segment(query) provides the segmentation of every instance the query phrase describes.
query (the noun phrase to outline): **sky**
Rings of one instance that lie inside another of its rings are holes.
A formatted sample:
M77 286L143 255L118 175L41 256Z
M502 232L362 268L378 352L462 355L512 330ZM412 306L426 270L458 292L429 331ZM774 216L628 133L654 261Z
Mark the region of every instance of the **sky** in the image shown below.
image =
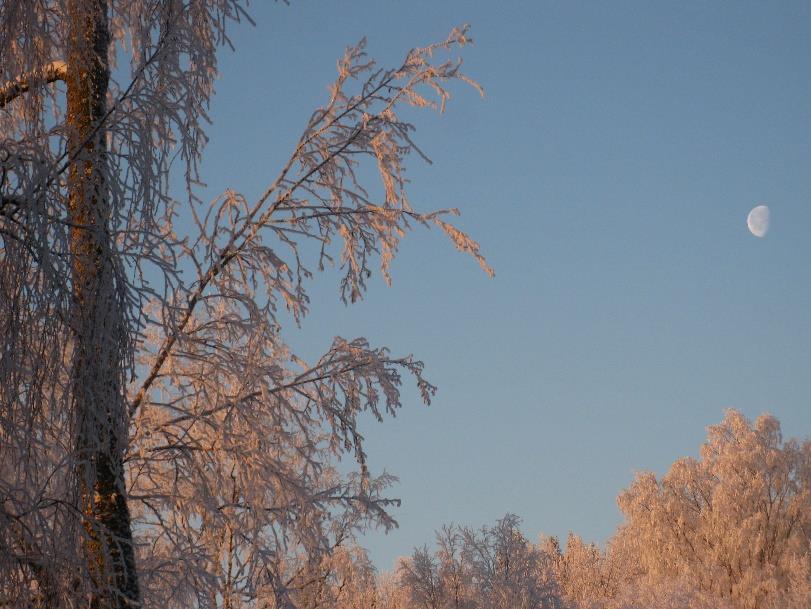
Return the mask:
M487 90L483 100L472 88L455 87L446 115L415 114L416 140L434 162L410 161L411 203L420 210L460 207L459 226L477 239L497 275L492 280L437 232L418 231L408 236L393 267L393 286L374 280L364 302L346 308L339 300L336 274L318 275L310 288L312 311L300 330L289 330L289 339L302 354L315 356L328 348L333 336L362 337L425 361L428 378L440 388L433 405L423 408L413 387L404 387L404 407L395 419L363 422L371 470L393 472L401 481L390 493L404 501L394 513L401 527L387 535L373 531L361 540L380 569L427 542L445 522L480 527L512 511L522 517L526 535L576 533L602 544L622 520L614 499L640 469L663 473L677 457L696 454L707 430L732 406L753 417L766 410L781 419L785 438L811 436L811 77L811 5L806 2L579 2L435 0L294 0L288 5L257 1L250 11L257 25L232 28L233 52L223 52L203 173L211 196L231 187L255 198L283 164L312 110L324 102L343 47L367 36L369 52L384 65L395 66L409 48L442 39L455 24L470 23L475 45L464 49L465 70ZM771 207L771 229L762 240L747 232L746 213L760 203Z

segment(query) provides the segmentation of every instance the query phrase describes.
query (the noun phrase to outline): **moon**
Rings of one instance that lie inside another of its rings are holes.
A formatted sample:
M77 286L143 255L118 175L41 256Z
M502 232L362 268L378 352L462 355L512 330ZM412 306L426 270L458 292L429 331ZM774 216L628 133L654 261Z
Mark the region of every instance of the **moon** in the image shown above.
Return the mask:
M764 205L758 205L751 210L747 217L747 226L750 232L756 237L761 238L765 236L769 229L770 223L770 210L768 206Z

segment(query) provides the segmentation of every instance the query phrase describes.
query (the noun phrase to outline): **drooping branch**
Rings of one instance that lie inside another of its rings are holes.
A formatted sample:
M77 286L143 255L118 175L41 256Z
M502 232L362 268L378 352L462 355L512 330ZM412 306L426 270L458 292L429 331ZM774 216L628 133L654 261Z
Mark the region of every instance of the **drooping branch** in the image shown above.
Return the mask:
M404 192L406 181L402 174L402 162L410 151L426 158L410 137L412 126L399 120L394 109L401 105L433 108L441 112L450 94L441 86L445 81L458 80L477 86L459 71L459 63L451 61L434 65L430 60L434 51L468 44L467 27L453 30L445 41L409 52L403 64L395 70L376 70L372 61L366 59L363 42L349 49L339 64L339 75L332 89L329 103L313 114L293 153L275 180L241 218L226 243L212 249L208 268L200 266L199 280L188 295L176 324L169 328L144 379L130 403L130 417L135 414L194 315L208 288L233 260L239 260L258 238L262 230L280 222L293 224L296 228L327 243L335 233L346 242L342 257L350 270L342 288L342 299L350 291L349 299L355 300L364 286L367 253L380 252L382 273L388 279L387 266L410 219L425 225L434 223L450 236L457 248L473 255L487 272L491 273L473 240L437 217L456 210L442 210L428 214L415 213L410 207ZM385 190L384 201L377 205L366 198L366 191L355 179L356 155L369 157L375 163ZM364 72L370 74L358 94L349 97L344 89L348 81L359 79ZM429 99L417 90L424 86L435 94L436 100ZM319 226L313 232L306 223L314 219ZM311 197L318 202L313 206L304 202Z
M30 90L32 86L41 83L52 83L58 81L65 81L67 73L67 64L63 61L57 60L49 63L41 67L30 71L0 86L0 108L4 107L16 98Z
M332 151L314 167L310 169L283 192L263 214L258 222L253 221L272 194L283 183L302 150L312 137L305 132L294 152L270 187L264 192L245 219L241 229L235 232L208 269L202 276L195 291L189 297L186 309L177 329L165 338L149 372L130 405L130 417L135 414L171 352L179 336L186 328L193 315L194 310L209 284L249 243L256 235L260 227L268 222L274 211L290 199L293 193L314 174L339 156L361 131L357 128L340 149ZM361 99L372 97L369 93Z

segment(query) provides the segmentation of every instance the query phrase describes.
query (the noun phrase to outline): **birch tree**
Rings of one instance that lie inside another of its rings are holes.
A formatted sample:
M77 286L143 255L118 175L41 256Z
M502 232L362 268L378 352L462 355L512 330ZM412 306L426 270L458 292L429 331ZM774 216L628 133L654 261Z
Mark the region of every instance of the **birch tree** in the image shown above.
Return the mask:
M485 526L477 530L465 527L460 529L463 544L462 555L468 564L473 584L476 588L476 607L500 609L536 609L543 606L544 600L539 584L540 569L539 550L524 537L520 530L521 519L516 515L508 513L491 527Z
M679 458L661 479L649 472L640 473L631 486L620 494L618 501L626 519L604 551L570 534L565 553L558 554L556 572L567 602L578 609L801 609L811 601L811 441L783 440L778 420L765 414L750 422L739 411L729 410L721 424L711 426L699 458Z
M438 575L443 584L444 594L446 599L445 606L449 609L467 609L472 605L471 596L470 576L469 569L463 559L463 538L455 526L443 525L441 529L436 532Z
M394 356L363 338L336 338L321 358L305 362L281 337L285 319L302 322L308 311L307 285L316 271L332 264L341 270L340 296L345 303L361 299L375 266L385 278L401 238L414 226L435 226L490 272L474 241L446 221L456 210L417 212L409 203L403 169L409 155L424 156L413 140L413 127L399 117L403 106L444 111L453 80L477 86L462 74L456 51L470 41L466 28L454 29L444 41L409 51L401 65L382 69L366 54L364 41L347 49L325 103L312 113L288 159L254 201L231 189L207 205L199 200L200 164L220 46L230 46L231 28L250 19L241 0L25 0L0 3L0 508L0 604L4 607L257 607L290 607L307 571L364 526L393 526L384 492L392 478L370 476L357 420L364 411L379 419L399 408L403 375L413 377L425 403L435 393L418 359ZM347 452L357 458L357 473L342 476L334 467L336 457ZM180 200L168 188L173 171L185 177L186 195ZM361 181L373 167L380 184Z
M519 530L521 519L509 512L493 526L483 526L479 530L466 527L446 526L436 533L437 550L433 555L426 547L415 549L412 555L399 563L397 573L400 586L404 589L413 606L428 609L554 609L560 607L560 595L551 564L557 557L549 554L546 549L530 543Z
M627 520L617 535L617 542L630 548L638 565L644 568L649 587L689 589L690 606L728 606L740 609L807 607L811 597L811 441L783 440L779 422L772 416L764 414L751 423L739 411L729 410L721 424L711 426L699 459L685 458L676 461L660 480L650 473L640 474L631 486L617 500Z

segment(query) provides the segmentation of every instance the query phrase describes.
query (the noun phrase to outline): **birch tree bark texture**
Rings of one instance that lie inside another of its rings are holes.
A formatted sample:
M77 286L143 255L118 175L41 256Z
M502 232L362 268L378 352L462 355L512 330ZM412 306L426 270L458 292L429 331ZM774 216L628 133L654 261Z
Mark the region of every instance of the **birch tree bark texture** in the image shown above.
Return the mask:
M68 33L66 84L66 113L67 147L70 157L67 184L73 295L71 322L75 335L75 344L72 356L72 408L75 418L75 472L78 484L79 506L83 519L85 559L92 584L90 608L96 609L137 605L140 601L129 510L126 499L123 456L126 443L127 409L122 390L126 336L125 319L115 280L114 247L110 234L111 223L104 119L107 108L110 34L107 0L70 0L67 5Z

